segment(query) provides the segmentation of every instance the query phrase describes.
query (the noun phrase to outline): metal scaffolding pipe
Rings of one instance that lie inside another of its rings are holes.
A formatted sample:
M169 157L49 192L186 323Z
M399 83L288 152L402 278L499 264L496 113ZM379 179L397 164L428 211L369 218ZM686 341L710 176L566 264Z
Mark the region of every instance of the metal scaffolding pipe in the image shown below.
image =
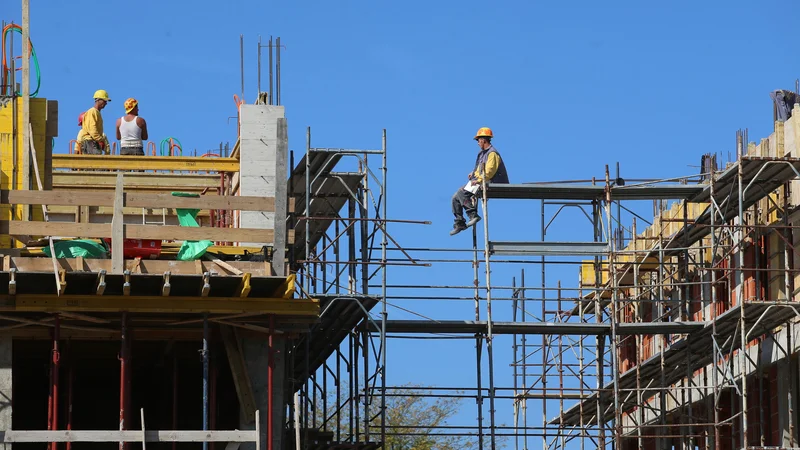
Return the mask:
M268 378L267 382L268 394L268 399L267 436L267 450L273 450L273 431L273 387L274 365L274 345L273 341L274 329L274 315L269 315L269 322L268 353Z
M203 432L208 430L209 398L209 351L208 347L209 335L209 330L208 315L204 313L203 324L203 330L202 349L201 353L202 359L202 428ZM208 450L208 442L203 442L203 450Z
M60 316L55 314L54 327L52 331L52 345L50 367L50 381L48 411L48 422L47 426L48 430L54 431L58 429L58 399L59 377L60 355L59 349L60 331ZM47 446L52 450L57 450L57 442L52 442Z
M129 424L126 423L126 410L128 402L128 380L129 350L129 340L128 319L127 312L123 312L121 323L121 347L119 359L120 361L120 400L119 431L127 430ZM119 449L124 450L128 447L126 442L119 442Z

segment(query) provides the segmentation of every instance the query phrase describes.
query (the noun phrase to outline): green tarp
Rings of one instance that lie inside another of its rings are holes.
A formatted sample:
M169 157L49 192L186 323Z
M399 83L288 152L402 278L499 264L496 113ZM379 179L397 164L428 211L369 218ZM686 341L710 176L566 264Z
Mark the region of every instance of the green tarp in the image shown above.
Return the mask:
M79 256L87 258L106 259L108 250L106 246L95 241L89 240L67 240L65 241L58 241L53 243L53 247L57 258L74 258ZM43 248L43 253L49 257L52 257L49 245Z
M177 260L184 261L191 261L199 259L206 253L207 249L213 245L213 242L209 240L204 240L200 241L184 241L177 255ZM178 208L176 211L180 226L189 227L200 227L195 218L200 210L198 209L188 209ZM199 194L179 192L172 192L172 196L191 197L199 197Z

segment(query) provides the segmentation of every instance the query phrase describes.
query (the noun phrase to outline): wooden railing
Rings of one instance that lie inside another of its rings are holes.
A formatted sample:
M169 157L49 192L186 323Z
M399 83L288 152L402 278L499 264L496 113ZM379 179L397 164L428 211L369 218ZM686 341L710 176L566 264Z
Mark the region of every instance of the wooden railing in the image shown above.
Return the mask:
M171 225L153 225L125 224L123 218L123 207L245 211L258 211L275 212L275 197L215 196L184 197L167 194L155 194L135 192L125 193L123 174L119 173L116 180L116 188L114 192L92 191L0 191L0 203L7 204L69 206L102 206L114 208L111 223L93 223L22 221L0 221L0 233L18 237L40 236L63 237L112 238L112 259L118 258L121 265L123 239L182 240L208 240L220 242L227 242L286 245L283 235L276 239L275 229L199 227L186 227ZM294 230L289 230L287 240L291 243L294 239Z

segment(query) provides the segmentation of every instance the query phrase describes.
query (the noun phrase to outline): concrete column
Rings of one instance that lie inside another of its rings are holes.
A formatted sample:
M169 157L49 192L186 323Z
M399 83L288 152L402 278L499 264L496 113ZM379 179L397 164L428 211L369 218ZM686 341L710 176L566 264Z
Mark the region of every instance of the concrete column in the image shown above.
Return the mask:
M284 410L285 402L284 396L285 376L285 340L273 336L274 355L273 388L273 399L268 398L268 339L243 338L242 342L242 351L249 377L251 381L256 408L259 410L262 434L261 448L266 450L267 429L268 423L268 406L271 400L273 409L273 449L281 449L283 440L283 425L286 419ZM253 424L249 424L240 416L240 425L242 429L254 429ZM255 446L242 444L241 450L254 450Z
M275 230L275 241L271 243L274 247L273 269L276 275L284 275L284 265L286 224L288 139L284 107L267 105L242 105L241 109L240 172L241 195L275 197L276 201L276 212L252 211L241 213L241 226L245 228L262 228ZM244 245L260 246L266 243L244 243Z
M0 430L5 431L12 430L12 337L3 335L0 339ZM1 444L3 450L11 450L13 444Z

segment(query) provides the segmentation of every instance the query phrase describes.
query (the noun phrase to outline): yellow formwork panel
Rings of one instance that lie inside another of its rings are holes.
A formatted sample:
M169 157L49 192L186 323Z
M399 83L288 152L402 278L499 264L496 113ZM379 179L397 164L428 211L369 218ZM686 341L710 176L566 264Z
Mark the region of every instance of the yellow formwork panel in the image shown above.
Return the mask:
M580 269L581 287L595 287L597 281L594 260L583 260ZM603 268L607 267L607 264L601 264L601 279L599 283L600 286L604 286L608 281L608 271L603 269Z
M23 137L22 98L17 98L17 131L16 148L14 148L13 127L13 106L8 105L0 110L0 189L7 190L24 190L22 169L23 151L27 149L23 144ZM44 177L47 112L47 99L30 99L30 121L33 132L33 142L37 155L37 162L40 174ZM0 220L22 219L22 205L16 207L13 212L10 205L0 205ZM0 248L11 248L15 241L6 235L0 235ZM40 208L31 209L33 220L43 220L43 215ZM32 186L36 187L35 172L30 174Z
M777 232L773 231L768 238L769 264L769 268L772 269L769 273L769 285L768 300L781 300L787 298L786 293L785 272L779 270L786 267L783 249L784 247L784 242L780 237Z

